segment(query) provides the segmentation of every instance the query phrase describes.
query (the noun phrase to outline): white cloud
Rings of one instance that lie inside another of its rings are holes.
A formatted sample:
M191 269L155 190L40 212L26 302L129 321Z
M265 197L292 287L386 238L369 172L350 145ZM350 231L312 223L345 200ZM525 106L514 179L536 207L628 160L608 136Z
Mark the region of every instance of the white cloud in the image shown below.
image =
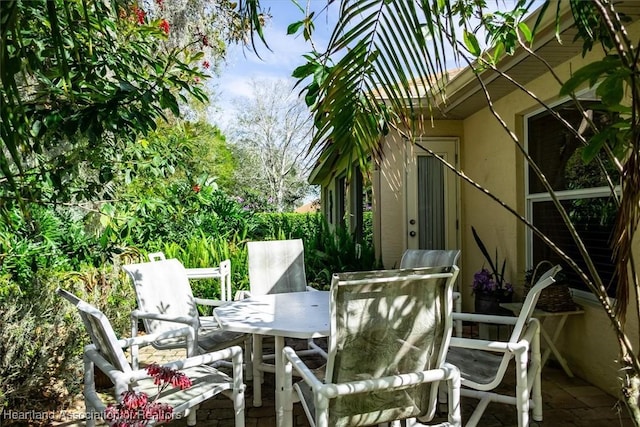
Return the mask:
M285 79L295 81L291 75L294 69L304 63L303 54L311 51L311 45L299 34L295 36L286 34L288 25L302 18L302 13L293 4L291 0L272 0L264 2L264 6L271 8L272 20L265 29L265 37L269 46L270 50L264 46L260 40L256 38L259 57L253 52L251 47L230 46L226 63L222 68L220 77L212 79L211 83L215 88L217 95L214 101L215 105L210 110L209 116L212 122L223 128L235 117L234 100L240 97L248 97L252 94L251 80L278 80ZM316 16L314 40L318 49L323 49L327 43L336 18L336 7L330 7L328 18L325 11ZM313 5L319 9L327 5L325 0L313 0Z

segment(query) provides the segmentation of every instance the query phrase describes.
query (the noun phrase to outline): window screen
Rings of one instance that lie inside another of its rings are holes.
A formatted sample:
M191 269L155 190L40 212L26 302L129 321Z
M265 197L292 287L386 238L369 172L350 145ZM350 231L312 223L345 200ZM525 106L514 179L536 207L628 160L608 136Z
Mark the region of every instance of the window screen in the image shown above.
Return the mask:
M611 237L615 219L616 208L606 183L605 176L595 160L586 164L582 158L583 147L578 138L550 113L546 111L529 118L527 124L527 139L529 154L542 171L554 191L560 195L561 201L585 244L605 284L612 283L609 287L609 295L615 295L614 274L611 245ZM530 167L527 182L529 209L528 214L532 223L575 260L584 269L585 264L559 213L553 204L548 192ZM574 128L580 130L587 140L591 135L582 115L572 103L565 103L554 109ZM533 266L543 259L558 263L561 259L536 236L531 239L530 258ZM583 101L582 105L598 126L610 119L607 113L597 111L598 104L594 101ZM571 287L587 290L586 286L566 264L564 270ZM615 182L619 178L603 153L600 158Z

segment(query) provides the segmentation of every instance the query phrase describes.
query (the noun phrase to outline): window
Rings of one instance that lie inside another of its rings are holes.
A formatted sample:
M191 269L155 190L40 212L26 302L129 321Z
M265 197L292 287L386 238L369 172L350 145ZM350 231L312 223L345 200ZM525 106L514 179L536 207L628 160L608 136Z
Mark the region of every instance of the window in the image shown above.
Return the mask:
M526 131L529 154L544 174L566 210L590 253L605 284L609 284L609 296L615 295L614 265L612 260L611 235L614 226L616 207L603 173L595 161L586 164L582 159L582 146L578 139L558 120L545 110L526 119ZM529 167L527 175L527 214L530 221L576 261L582 268L586 268L578 250L543 184ZM530 233L528 252L531 267L544 258L555 263L560 262L560 258L538 238ZM571 101L554 108L572 127L582 129L582 115ZM595 123L603 123L610 118L606 113L597 110L597 101L582 101L583 108L590 112ZM588 289L568 266L564 266L567 280L571 287L583 290ZM615 183L618 177L612 166L607 168ZM608 160L602 154L600 158L607 166ZM590 135L585 132L584 136L588 139Z
M344 176L336 179L337 205L337 210L336 221L337 225L341 227L345 227L346 223L347 203L347 183L346 176Z

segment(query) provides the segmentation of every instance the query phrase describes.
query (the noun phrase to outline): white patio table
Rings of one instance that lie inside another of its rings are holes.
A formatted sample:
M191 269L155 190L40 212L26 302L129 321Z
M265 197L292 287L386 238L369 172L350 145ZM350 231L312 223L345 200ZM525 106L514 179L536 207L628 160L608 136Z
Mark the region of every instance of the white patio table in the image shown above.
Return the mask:
M277 424L280 427L292 422L283 418L282 398L284 377L284 366L282 354L285 337L305 339L329 336L330 311L329 306L329 292L320 291L281 293L255 296L238 301L234 301L214 309L214 315L222 329L230 331L273 336L275 340L275 378L276 382L275 401ZM252 358L254 369L253 375L254 387L254 406L261 406L262 402L260 388L261 376L259 370L266 370L262 362L262 349L254 346Z

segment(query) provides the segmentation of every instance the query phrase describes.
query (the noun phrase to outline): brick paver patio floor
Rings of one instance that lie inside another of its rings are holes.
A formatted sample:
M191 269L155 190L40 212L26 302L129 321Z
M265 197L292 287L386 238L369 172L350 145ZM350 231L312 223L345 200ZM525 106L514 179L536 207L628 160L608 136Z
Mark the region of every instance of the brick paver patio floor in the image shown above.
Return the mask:
M633 426L623 404L601 390L578 378L569 378L552 360L543 368L543 390L544 421L531 423L535 427L570 427L575 426L596 427ZM247 380L245 417L247 427L275 427L274 375L266 373L263 387L263 407L252 407L252 382ZM201 405L197 412L198 427L230 427L234 426L231 400L223 396L217 396ZM490 403L480 422L480 427L493 427L516 426L516 407L504 404ZM141 349L141 362L160 362L183 358L184 351L168 351L158 352L149 347ZM309 423L300 404L296 403L294 407L294 427L308 427ZM463 423L468 419L478 401L470 398L462 398L462 411ZM74 427L85 424L77 421L55 423L56 427ZM186 419L170 422L171 427L186 427ZM507 381L502 387L514 390L514 381ZM512 372L507 374L507 378L515 378ZM440 422L446 418L438 418Z

